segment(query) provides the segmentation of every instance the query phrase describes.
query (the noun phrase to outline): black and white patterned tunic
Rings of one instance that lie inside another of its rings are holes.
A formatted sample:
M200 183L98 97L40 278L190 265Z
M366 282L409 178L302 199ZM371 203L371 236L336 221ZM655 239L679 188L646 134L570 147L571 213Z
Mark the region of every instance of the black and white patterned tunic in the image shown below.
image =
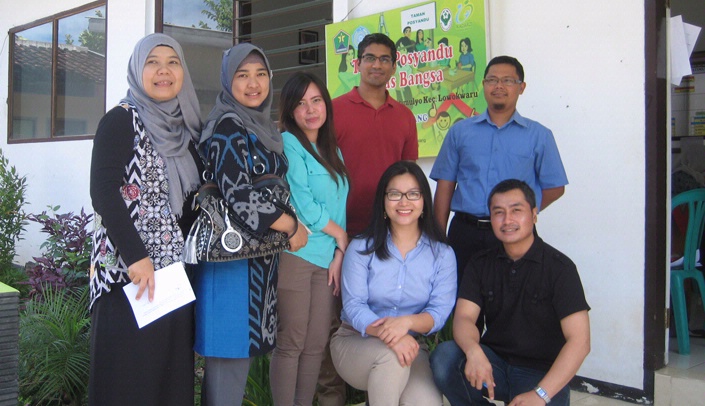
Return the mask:
M95 214L94 243L90 275L91 307L102 293L110 291L113 284L128 283L127 266L147 256L152 260L155 271L181 260L184 243L184 237L169 203L169 192L165 164L152 145L135 108L126 104L114 108L105 115L98 128L103 129L95 135L91 178L91 192ZM123 137L132 137L132 156L127 164L119 158L126 151L121 151L126 144Z

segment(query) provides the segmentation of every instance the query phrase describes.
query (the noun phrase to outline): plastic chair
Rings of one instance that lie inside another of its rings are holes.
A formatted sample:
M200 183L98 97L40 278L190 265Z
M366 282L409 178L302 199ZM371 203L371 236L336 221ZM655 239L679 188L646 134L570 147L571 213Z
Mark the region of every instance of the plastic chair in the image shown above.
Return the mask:
M689 329L684 287L684 279L693 278L697 284L705 308L705 280L703 273L699 270L696 256L701 244L705 227L705 188L688 190L672 198L672 211L679 206L687 204L688 214L688 219L683 260L682 264L677 266L671 264L671 296L679 353L685 355L690 354Z

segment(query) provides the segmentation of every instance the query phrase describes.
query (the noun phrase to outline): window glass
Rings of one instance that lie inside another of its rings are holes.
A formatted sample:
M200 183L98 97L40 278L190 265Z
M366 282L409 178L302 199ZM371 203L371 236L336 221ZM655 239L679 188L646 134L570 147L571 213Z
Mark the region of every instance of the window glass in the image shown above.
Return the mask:
M185 58L200 103L202 117L205 119L215 103L216 97L220 89L220 80L219 75L223 51L231 47L233 42L232 35L232 0L209 1L203 0L164 0L164 19L163 32L177 40L183 48Z
M106 42L105 7L100 7L58 20L58 39L56 81L56 113L55 136L68 136L83 135L94 132L104 111L105 99L105 56Z
M233 0L164 0L164 7L163 20L165 25L194 28L204 29L228 32L232 32L233 14Z
M51 95L52 73L52 24L48 23L19 32L15 34L12 74L12 105L13 139L29 139L46 137L51 131Z
M11 112L9 140L51 139L64 136L87 136L93 134L105 110L105 67L106 41L105 4L90 9L78 8L39 21L35 26L19 31L10 30L12 51L12 75L10 83L11 90L9 103Z

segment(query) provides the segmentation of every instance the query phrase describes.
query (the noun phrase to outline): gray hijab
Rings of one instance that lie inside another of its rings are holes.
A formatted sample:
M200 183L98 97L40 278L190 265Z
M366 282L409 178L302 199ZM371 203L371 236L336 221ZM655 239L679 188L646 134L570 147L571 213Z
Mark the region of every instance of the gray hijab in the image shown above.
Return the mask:
M281 134L270 117L273 97L273 91L271 67L263 51L256 46L249 43L241 43L224 52L221 68L221 91L216 99L216 103L206 120L200 139L201 144L207 141L213 134L217 125L224 118L231 118L243 125L249 133L253 133L268 150L279 154L283 153L283 143ZM269 72L270 87L267 97L259 107L251 108L244 106L235 99L232 93L232 80L237 70L248 55L253 52L260 54Z
M197 167L188 148L191 141L198 142L201 126L199 103L187 68L182 49L178 42L169 36L156 32L145 37L136 44L128 65L128 78L129 89L126 96L121 102L126 102L135 106L145 127L146 133L155 149L166 165L169 190L169 201L172 211L177 217L181 216L185 197L200 186L200 179ZM159 45L171 47L180 59L184 74L182 88L175 99L161 102L153 100L144 90L142 74L146 60L152 50Z

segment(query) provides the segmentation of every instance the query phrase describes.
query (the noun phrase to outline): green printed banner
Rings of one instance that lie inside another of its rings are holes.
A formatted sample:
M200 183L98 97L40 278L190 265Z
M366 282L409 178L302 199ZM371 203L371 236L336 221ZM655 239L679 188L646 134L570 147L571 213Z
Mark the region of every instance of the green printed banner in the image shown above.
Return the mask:
M387 11L377 14L332 24L326 26L326 47L327 85L332 97L338 97L359 84L359 73L357 63L357 46L366 34L378 32L384 33L397 44L397 62L396 71L388 83L387 88L391 96L411 109L416 118L419 141L419 157L435 157L451 125L459 120L478 114L486 109L486 102L482 96L481 80L487 62L486 51L485 0L439 0Z

